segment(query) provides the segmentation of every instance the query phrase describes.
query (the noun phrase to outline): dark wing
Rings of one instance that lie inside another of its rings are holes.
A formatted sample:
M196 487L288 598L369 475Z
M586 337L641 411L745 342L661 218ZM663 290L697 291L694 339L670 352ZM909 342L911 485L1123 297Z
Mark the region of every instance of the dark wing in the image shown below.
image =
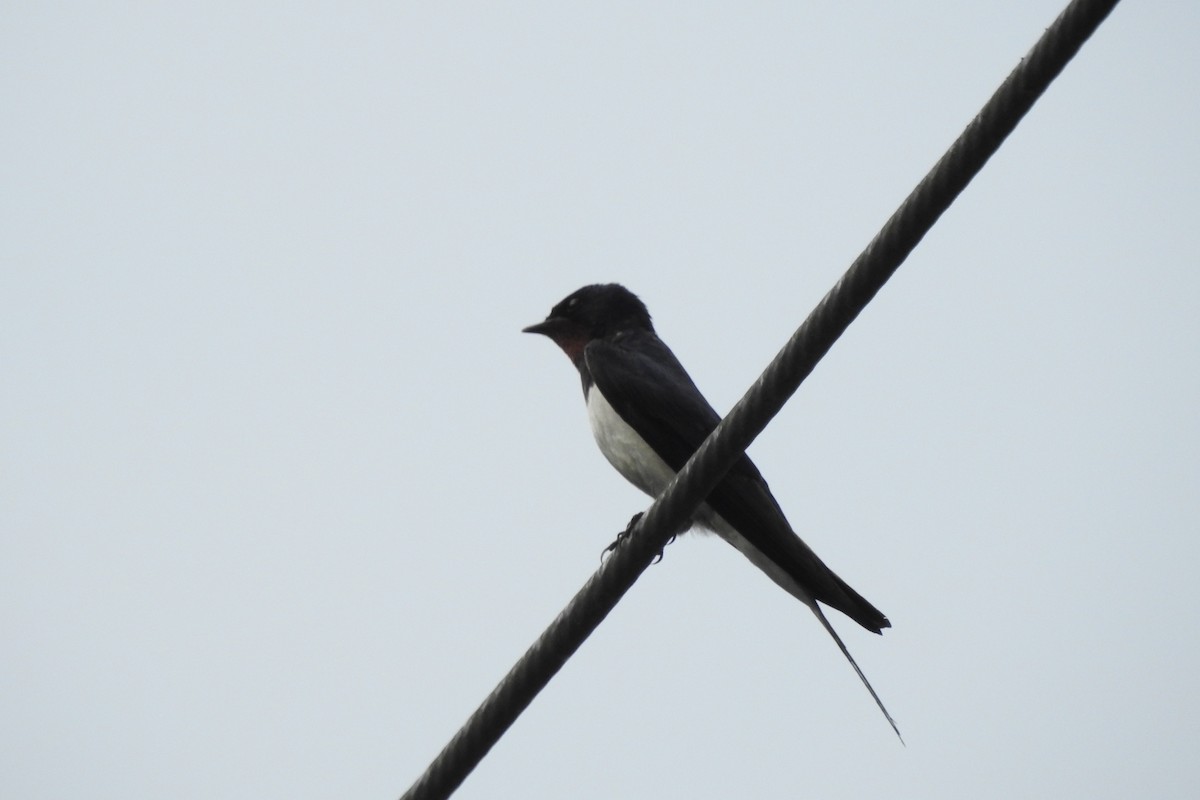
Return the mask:
M632 332L611 341L594 340L585 347L584 356L591 377L617 413L676 471L680 470L721 419L699 391L669 348L653 333ZM891 625L886 617L828 568L791 528L763 477L747 456L742 456L707 498L707 503L767 558L782 568L817 600L841 611L873 633Z
M704 398L668 347L654 333L626 333L613 341L599 339L589 342L584 351L585 362L592 379L620 416L636 430L673 469L678 470L719 423L720 417Z

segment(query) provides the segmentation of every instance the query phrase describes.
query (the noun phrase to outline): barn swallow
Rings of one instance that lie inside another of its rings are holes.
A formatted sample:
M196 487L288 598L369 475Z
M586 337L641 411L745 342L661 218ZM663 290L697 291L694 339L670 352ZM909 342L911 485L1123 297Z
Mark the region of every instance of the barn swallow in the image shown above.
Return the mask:
M630 291L616 283L585 286L555 305L546 319L523 330L547 336L565 352L580 373L591 429L601 452L621 475L652 498L659 495L721 420L667 345L656 334L646 306ZM755 464L744 453L696 511L690 524L714 532L737 549L781 587L810 608L843 653L898 736L900 730L826 616L821 604L836 609L875 634L890 626L888 618L832 571L795 533Z

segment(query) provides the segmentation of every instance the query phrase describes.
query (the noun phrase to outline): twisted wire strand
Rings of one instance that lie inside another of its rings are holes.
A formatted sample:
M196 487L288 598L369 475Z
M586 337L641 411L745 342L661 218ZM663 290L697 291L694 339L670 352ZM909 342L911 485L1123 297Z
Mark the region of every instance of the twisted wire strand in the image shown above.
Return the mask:
M494 689L404 795L401 800L432 800L449 797L609 612L734 463L794 393L805 378L992 155L1055 78L1116 5L1118 0L1075 0L1069 4L951 146L788 341L780 352L634 527L631 535L587 582Z

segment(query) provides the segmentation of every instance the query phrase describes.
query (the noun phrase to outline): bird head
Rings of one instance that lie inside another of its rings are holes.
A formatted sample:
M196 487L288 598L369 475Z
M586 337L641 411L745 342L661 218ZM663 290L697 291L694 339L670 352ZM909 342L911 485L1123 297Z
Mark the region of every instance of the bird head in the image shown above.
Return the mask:
M542 334L554 341L576 363L582 356L584 347L592 340L612 337L623 332L635 330L654 332L650 316L644 304L629 290L617 283L588 285L574 292L555 305L544 321L524 328L522 332Z

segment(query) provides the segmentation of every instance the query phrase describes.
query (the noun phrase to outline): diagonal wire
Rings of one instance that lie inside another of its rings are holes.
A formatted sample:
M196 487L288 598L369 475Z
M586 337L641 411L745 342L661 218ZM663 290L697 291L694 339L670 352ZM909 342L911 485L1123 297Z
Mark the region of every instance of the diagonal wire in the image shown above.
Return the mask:
M540 691L610 611L741 454L793 394L808 374L982 167L1035 102L1115 6L1118 0L1073 0L1060 15L943 156L907 198L828 294L822 299L768 367L635 526L631 535L590 579L495 688L401 799L430 800L449 797Z

